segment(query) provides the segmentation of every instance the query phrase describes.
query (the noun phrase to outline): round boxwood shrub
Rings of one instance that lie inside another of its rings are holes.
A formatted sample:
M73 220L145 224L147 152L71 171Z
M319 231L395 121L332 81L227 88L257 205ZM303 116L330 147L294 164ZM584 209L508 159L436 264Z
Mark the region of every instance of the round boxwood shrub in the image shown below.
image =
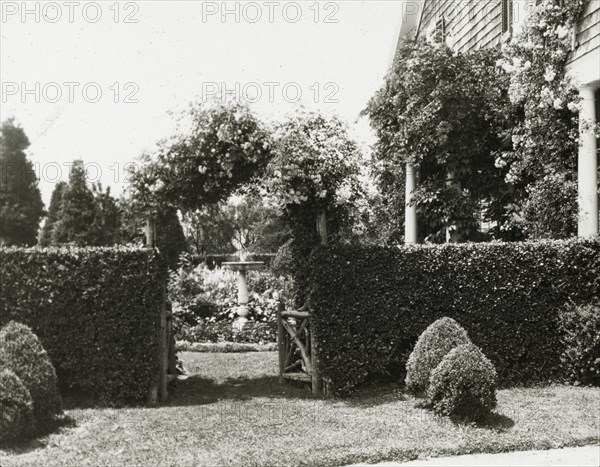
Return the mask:
M563 348L561 355L561 367L566 378L576 384L589 384L600 385L600 305L589 304L584 306L569 305L560 312L559 319L559 326Z
M408 359L406 367L406 377L405 381L407 389L414 393L420 393L426 390L428 385L431 373L437 366L448 352L459 345L470 343L470 340L465 330L452 318L445 317L435 321L421 334L413 350Z
M0 366L11 370L18 376L31 395L35 420L38 426L42 426L56 415L62 413L62 402L58 391L56 373L47 353L36 336L29 327L23 324L12 321L0 330Z
M0 371L0 442L23 438L32 433L34 425L33 406L31 395L23 383L15 373L10 370L5 368Z
M436 414L448 416L463 420L476 421L484 419L496 406L496 395L497 375L494 366L478 347L471 343L458 346L449 352L432 372L427 393L427 402Z

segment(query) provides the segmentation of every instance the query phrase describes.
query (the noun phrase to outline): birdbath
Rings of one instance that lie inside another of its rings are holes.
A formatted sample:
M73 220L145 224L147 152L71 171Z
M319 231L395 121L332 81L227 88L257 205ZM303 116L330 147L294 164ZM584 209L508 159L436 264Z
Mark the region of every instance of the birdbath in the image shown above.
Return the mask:
M240 262L226 262L222 263L222 268L233 271L237 271L238 281L238 306L236 311L238 315L238 318L234 324L235 327L241 330L248 321L247 317L248 315L248 290L246 272L252 270L260 270L264 268L264 262L238 261Z

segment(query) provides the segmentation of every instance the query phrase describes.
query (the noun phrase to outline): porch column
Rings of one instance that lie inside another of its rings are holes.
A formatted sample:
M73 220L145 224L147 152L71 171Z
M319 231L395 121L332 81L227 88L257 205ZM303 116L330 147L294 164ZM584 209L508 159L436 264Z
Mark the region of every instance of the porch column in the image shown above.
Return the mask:
M595 108L594 88L590 87L579 88L579 93L582 98L582 107L579 114L581 143L578 152L578 237L596 236L599 232L597 178L597 140L592 128L596 121Z
M405 207L405 244L413 244L417 243L417 222L416 205L409 205L412 198L412 193L416 187L416 182L415 167L408 163L406 165L406 176Z

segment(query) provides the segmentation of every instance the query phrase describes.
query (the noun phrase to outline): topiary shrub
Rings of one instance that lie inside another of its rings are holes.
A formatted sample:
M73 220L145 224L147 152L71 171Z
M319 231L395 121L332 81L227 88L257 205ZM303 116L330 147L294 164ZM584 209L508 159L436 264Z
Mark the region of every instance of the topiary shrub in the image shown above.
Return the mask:
M271 269L274 274L278 276L291 276L294 270L293 243L293 239L290 239L279 248L271 264Z
M31 395L35 420L37 425L42 426L53 419L55 415L62 413L62 402L58 391L56 373L47 353L36 336L29 327L23 324L12 321L0 330L0 366L13 371L20 379Z
M600 305L589 304L582 306L571 305L562 310L559 316L559 327L563 349L560 359L564 374L567 379L578 384L600 384Z
M23 438L34 432L33 402L29 392L23 383L13 371L5 368L0 371L0 442Z
M405 381L407 389L414 393L419 393L425 391L428 385L431 373L443 359L445 355L458 345L470 343L470 340L465 330L452 318L445 317L435 321L421 334L413 350L408 359L407 366L407 372Z
M494 366L478 347L470 343L457 346L448 353L431 373L427 394L427 403L433 410L437 414L464 420L477 421L484 419L496 406L496 395L497 375Z

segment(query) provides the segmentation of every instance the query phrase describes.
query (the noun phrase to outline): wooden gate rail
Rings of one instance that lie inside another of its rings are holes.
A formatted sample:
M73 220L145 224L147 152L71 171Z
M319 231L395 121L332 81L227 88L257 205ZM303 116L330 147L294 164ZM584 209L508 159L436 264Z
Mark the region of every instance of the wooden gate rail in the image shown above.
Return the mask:
M277 338L279 358L279 381L291 380L311 383L312 393L321 393L321 380L318 370L317 354L313 330L311 326L310 313L305 306L298 310L284 310L283 304L280 303L277 314L278 326L278 334Z

